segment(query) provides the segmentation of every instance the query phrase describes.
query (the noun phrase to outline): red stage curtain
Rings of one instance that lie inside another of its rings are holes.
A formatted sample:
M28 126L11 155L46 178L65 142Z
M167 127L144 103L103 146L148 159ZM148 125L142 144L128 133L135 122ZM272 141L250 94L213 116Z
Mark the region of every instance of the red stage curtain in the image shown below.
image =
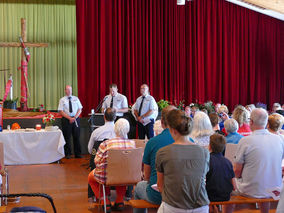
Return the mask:
M284 22L238 6L223 0L197 0L186 2L186 6L177 6L175 0L76 0L77 10L78 92L84 108L85 114L95 107L108 92L108 85L113 82L118 84L119 91L127 96L129 103L133 104L139 94L139 88L142 83L149 84L151 92L157 101L163 98L171 101L184 99L188 103L197 101L202 102L210 100L227 104L231 109L237 104L247 104L261 101L270 105L274 102L284 102L283 92L284 88L283 78L284 68Z

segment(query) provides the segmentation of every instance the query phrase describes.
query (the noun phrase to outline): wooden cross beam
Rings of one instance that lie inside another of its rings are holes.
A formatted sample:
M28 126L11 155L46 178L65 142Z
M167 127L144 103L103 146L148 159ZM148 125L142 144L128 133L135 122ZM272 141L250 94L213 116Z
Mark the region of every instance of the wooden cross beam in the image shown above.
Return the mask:
M24 52L24 48L23 48L21 43L19 42L0 42L0 47L22 47L21 62L21 101L20 99L21 105L21 111L28 111L27 102L28 95L27 97L28 92L27 89L28 89L27 84L28 77L27 72L27 66L28 62L26 58L26 56ZM48 47L48 43L28 43L27 40L26 21L26 19L22 18L21 19L21 36L26 47Z

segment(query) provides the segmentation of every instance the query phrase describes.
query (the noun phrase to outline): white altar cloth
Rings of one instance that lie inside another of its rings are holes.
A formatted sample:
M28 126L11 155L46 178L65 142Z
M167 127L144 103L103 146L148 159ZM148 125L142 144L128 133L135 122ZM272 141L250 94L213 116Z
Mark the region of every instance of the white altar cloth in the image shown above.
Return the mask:
M54 162L59 160L65 156L64 149L65 141L61 130L49 131L42 130L36 131L24 131L26 130L19 131L5 130L2 132L0 132L0 140L4 145L4 165L12 165L35 164L45 164Z

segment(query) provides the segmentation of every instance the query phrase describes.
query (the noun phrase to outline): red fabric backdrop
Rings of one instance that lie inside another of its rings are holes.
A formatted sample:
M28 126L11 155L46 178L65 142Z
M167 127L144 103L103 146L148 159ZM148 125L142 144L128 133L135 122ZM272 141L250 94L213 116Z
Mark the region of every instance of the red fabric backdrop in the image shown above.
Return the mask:
M258 102L264 102L270 105L274 102L284 102L283 92L284 88L284 22L238 6L223 0L195 0L187 2L185 6L177 6L175 0L77 0L77 23L78 91L86 114L99 103L108 92L108 85L113 82L118 84L119 91L127 96L129 104L133 104L139 94L139 88L142 83L149 84L152 95L158 100L165 99L178 101L184 99L188 103L197 101L202 102L210 100L227 104L231 109L237 104L246 104Z

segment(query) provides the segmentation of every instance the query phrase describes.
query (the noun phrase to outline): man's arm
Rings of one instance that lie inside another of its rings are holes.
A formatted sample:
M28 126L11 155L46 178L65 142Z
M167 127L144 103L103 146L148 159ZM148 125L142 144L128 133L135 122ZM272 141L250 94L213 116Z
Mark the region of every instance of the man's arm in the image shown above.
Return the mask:
M234 170L235 176L236 178L240 178L242 175L243 168L244 164L236 163L234 165Z
M128 112L128 108L123 108L119 109L116 109L117 112L125 113Z
M143 115L141 116L143 117L147 117L153 114L154 110L150 110Z
M68 115L62 110L60 110L59 113L64 117L70 121L71 117Z
M149 181L151 172L151 168L150 165L144 164L144 180Z
M164 174L160 172L157 171L157 185L160 193L164 192L163 191L164 183Z

